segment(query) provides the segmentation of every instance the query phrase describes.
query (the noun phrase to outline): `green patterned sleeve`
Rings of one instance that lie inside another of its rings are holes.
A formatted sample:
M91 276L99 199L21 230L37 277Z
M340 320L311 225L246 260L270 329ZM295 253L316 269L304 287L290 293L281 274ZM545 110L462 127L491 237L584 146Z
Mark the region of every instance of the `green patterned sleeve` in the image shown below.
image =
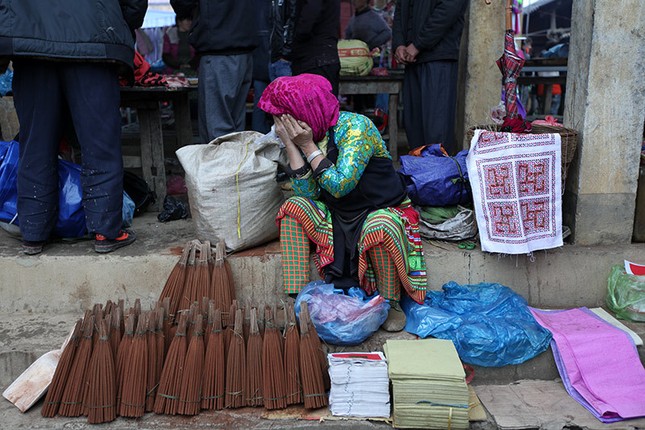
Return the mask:
M313 199L317 199L320 194L320 189L311 171L304 177L299 179L291 179L292 186L294 194L297 196Z
M318 177L318 182L321 187L337 198L343 197L352 191L358 183L370 159L374 154L377 146L381 139L380 134L369 119L364 116L345 112L340 118L339 125L335 131L335 141L339 151L337 162Z

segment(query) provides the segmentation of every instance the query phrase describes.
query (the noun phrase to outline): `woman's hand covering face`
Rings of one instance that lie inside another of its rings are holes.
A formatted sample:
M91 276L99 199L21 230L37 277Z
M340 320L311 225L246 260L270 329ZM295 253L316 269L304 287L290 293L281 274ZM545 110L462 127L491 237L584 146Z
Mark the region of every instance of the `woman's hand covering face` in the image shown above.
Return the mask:
M297 120L287 113L278 117L276 121L276 132L284 142L289 141L298 147L303 150L310 149L313 144L313 134L311 129L305 122Z

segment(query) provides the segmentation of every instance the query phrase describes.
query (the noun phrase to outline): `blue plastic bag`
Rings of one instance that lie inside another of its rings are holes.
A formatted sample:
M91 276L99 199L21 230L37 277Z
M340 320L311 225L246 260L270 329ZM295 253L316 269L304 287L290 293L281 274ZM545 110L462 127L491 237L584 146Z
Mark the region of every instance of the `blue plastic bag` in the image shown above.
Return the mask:
M401 156L401 168L399 172L405 179L407 192L413 203L423 206L440 206L463 205L472 201L472 195L468 178L466 163L467 150L462 151L453 157L449 157L442 153L440 144L432 144L423 149L420 157L407 155Z
M81 172L80 166L76 164L63 160L58 160L59 192L58 219L53 232L57 236L65 238L74 238L81 237L87 234L87 230L84 211L82 203Z
M350 346L360 344L378 329L386 319L390 306L381 295L375 295L370 297L366 296L362 289L356 287L350 288L348 296L341 290L335 289L332 284L326 284L322 281L315 281L308 284L298 295L295 305L296 316L300 316L300 305L303 300L307 302L311 319L321 339L330 344Z
M19 154L19 147L18 143L14 141L8 142L0 141L0 220L7 222L15 221L17 210L17 187L16 183Z
M405 296L401 304L407 318L406 330L423 338L430 336L452 340L462 361L479 366L496 367L521 363L534 357L547 349L552 336L550 332L539 325L529 311L526 300L507 287L499 284L482 283L474 285L460 285L454 282L449 282L442 287L443 291L429 291L424 304L420 305Z
M2 74L0 74L0 96L5 96L12 92L13 71L8 69Z
M64 238L77 238L87 235L87 230L85 216L82 202L81 169L79 165L63 160L58 160L59 192L58 218L53 231L55 235ZM0 220L15 225L19 225L17 215L17 170L19 158L19 143L15 141L9 142L0 142ZM134 202L124 191L123 200L123 208L122 212L124 227L131 226L134 213Z
M123 221L122 227L130 227L132 224L136 206L132 198L124 191L123 196L122 217Z

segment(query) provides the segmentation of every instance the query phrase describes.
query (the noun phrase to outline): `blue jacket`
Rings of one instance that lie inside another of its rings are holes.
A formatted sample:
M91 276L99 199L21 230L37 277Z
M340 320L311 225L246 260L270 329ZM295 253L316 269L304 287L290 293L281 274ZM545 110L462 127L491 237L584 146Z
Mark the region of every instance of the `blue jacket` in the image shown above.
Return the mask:
M147 0L0 0L0 57L21 58L44 58L48 59L113 61L132 68L134 56L134 42L133 31L141 26L147 9Z

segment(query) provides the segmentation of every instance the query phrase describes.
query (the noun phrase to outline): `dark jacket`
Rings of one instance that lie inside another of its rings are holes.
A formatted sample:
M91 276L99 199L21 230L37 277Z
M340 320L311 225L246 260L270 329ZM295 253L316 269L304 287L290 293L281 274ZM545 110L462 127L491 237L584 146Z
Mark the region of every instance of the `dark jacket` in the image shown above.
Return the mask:
M271 47L271 62L275 62L282 58L286 58L291 54L296 16L296 0L272 0L272 4L271 17L272 27L270 39Z
M258 39L258 46L253 52L253 80L261 81L266 83L270 82L269 73L270 54L271 12L271 0L256 0L256 6L255 10L257 23L256 26L256 32Z
M189 39L191 44L196 50L198 55L227 55L249 53L254 50L257 45L254 5L254 0L171 0L170 3L177 14L193 16L193 25L191 29Z
M420 51L417 58L417 62L422 62L446 60L457 60L459 55L460 40L464 24L464 14L469 0L397 0L394 19L392 49L395 50L399 46L413 43Z
M346 29L345 34L345 39L356 39L361 40L367 44L371 50L386 43L392 38L392 31L383 18L374 10L369 7L359 12L356 12L355 16L351 18Z
M0 56L19 58L49 58L53 59L114 61L133 68L134 50L133 30L141 26L147 9L147 0L0 0Z
M333 64L340 64L337 47L340 30L340 0L299 0L297 4L296 20L292 50L291 54L287 58L294 63L294 69L305 70Z

